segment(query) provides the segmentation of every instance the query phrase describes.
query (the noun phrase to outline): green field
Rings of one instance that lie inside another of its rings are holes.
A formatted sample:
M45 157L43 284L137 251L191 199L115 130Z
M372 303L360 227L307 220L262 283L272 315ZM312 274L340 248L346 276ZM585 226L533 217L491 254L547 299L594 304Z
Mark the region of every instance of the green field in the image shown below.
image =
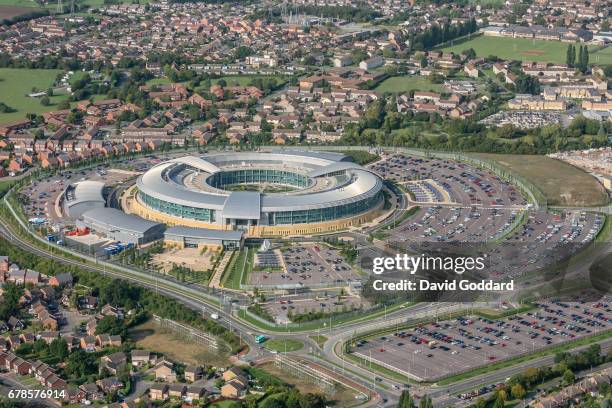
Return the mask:
M32 0L0 0L0 6L11 6L24 7L39 8L40 6L39 4Z
M234 289L240 289L241 283L246 283L247 277L251 272L253 268L255 249L248 247L244 248L233 255L231 260L222 276L221 281L223 287Z
M540 62L565 63L568 44L558 41L551 41L507 38L479 36L469 40L441 49L445 52L461 53L462 51L470 48L474 49L478 57L486 57L490 55L494 55L503 59L515 59L536 61ZM612 50L605 49L591 56L590 63L612 64ZM597 63L595 55L599 53L599 60ZM590 47L589 51L594 51L597 47Z
M597 65L608 65L612 64L612 46L608 46L600 50L594 50L590 55L590 62Z
M392 77L385 80L374 89L379 92L404 93L412 90L419 91L423 91L444 92L444 87L440 84L432 84L427 77L419 76L403 76L399 77Z
M12 108L16 109L16 112L8 113L0 113L0 124L16 121L25 118L26 113L34 113L39 114L49 111L54 110L57 103L66 98L65 94L51 97L51 105L47 106L41 106L39 98L31 98L26 95L31 92L34 87L43 92L51 87L58 73L63 72L60 70L46 70L24 69L0 68L0 102L3 102Z
M534 155L507 155L474 153L475 156L493 160L530 181L543 192L547 199L549 205L576 206L600 206L608 203L607 195L604 188L595 177L567 163L544 156Z
M274 76L264 75L229 75L216 78L210 80L213 85L218 83L218 81L223 80L227 83L228 86L248 86L253 79L260 78L274 78L280 83L286 81L283 77L275 75ZM157 85L168 84L172 82L166 77L162 77L158 78L154 78L146 82L149 85ZM204 90L204 86L199 86L201 87L196 88L196 91Z
M274 339L268 341L264 343L264 347L269 350L273 351L282 352L291 352L296 351L302 349L304 345L301 341L292 339Z

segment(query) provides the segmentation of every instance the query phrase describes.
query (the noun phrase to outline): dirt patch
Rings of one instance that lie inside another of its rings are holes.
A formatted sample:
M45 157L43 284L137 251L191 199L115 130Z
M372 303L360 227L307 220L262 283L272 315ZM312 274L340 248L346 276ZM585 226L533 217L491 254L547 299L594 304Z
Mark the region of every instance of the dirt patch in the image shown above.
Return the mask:
M217 257L218 253L209 250L204 252L196 248L186 248L184 249L170 249L163 252L163 253L154 255L152 259L152 264L156 266L164 273L169 272L173 265L182 266L195 271L207 271L211 269L213 265L213 257Z
M162 353L173 361L196 365L210 365L220 367L224 367L229 365L229 357L226 353L210 348L198 343L191 342L186 338L156 324L151 320L130 330L129 335L136 343L140 347L146 350Z
M544 51L536 50L527 50L529 51L524 51L520 52L521 55L526 56L540 56L544 54L545 53Z
M12 6L4 5L0 5L0 21L5 19L9 19L33 12L40 11L41 9L29 7Z
M544 156L536 155L512 155L490 154L473 154L476 156L494 160L500 164L530 181L543 192L547 199L549 205L572 206L601 206L607 204L607 195L604 188L595 177L578 168L564 162Z

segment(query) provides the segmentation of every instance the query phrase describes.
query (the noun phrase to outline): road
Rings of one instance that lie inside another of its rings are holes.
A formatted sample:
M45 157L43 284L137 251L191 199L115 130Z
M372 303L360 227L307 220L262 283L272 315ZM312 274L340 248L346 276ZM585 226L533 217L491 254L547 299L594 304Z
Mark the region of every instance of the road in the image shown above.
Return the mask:
M369 404L378 404L382 406L393 406L398 397L403 384L398 381L387 378L381 383L372 380L374 375L366 369L342 357L340 350L341 344L357 334L380 328L386 328L406 323L411 320L429 317L435 318L436 313L446 313L475 308L475 304L450 303L437 306L437 312L432 303L421 303L405 309L399 309L372 320L355 322L306 333L278 333L262 329L235 317L233 313L234 304L226 301L227 293L220 292L220 296L209 295L195 287L150 275L140 271L100 261L95 258L72 251L66 248L59 248L70 254L70 259L51 252L51 245L39 237L32 235L50 249L43 249L31 243L12 231L11 225L5 219L0 219L0 235L14 244L31 253L65 264L77 266L85 270L127 280L143 287L153 290L180 301L194 310L208 314L214 311L220 315L219 323L238 335L249 347L249 353L242 357L246 360L256 362L271 358L274 356L262 347L254 343L252 332L265 333L276 338L295 338L304 342L306 347L292 354L314 361L332 371L374 391L375 395ZM499 370L493 373L457 382L447 387L415 386L416 395L428 394L433 396L437 405L444 406L461 402L454 395L467 390L477 388L485 384L498 382L529 367L550 364L554 356L549 356ZM310 354L308 350L320 350L315 342L306 336L310 334L322 334L328 338L320 354ZM5 197L4 202L24 229L28 227L16 215ZM611 339L602 343L605 347L609 347Z

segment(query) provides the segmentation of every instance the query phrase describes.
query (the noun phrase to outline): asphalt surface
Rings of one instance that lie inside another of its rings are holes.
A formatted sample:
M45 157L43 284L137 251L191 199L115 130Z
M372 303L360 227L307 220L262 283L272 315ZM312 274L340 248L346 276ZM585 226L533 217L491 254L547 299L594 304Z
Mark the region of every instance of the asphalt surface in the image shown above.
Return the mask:
M9 225L6 220L0 220L0 235L28 252L66 264L77 266L88 271L124 279L178 300L195 310L208 314L214 312L220 315L220 323L240 336L243 342L249 346L249 352L242 358L256 362L271 358L272 354L253 342L253 333L264 333L275 338L297 338L305 343L305 348L293 354L315 361L319 364L376 392L375 396L367 405L393 406L396 402L403 384L385 377L380 381L374 381L374 374L362 367L344 358L339 351L341 344L357 334L379 328L389 328L415 318L434 317L436 312L429 303L422 303L409 308L397 310L379 318L303 333L287 333L281 334L261 329L234 317L232 310L232 303L226 303L221 308L214 303L219 298L205 294L193 287L187 287L177 282L152 277L142 272L116 265L96 263L95 258L69 251L74 256L84 261L69 259L38 247L12 233ZM536 359L487 374L458 382L446 387L413 386L416 395L428 394L433 396L437 405L444 406L462 403L454 396L458 393L484 385L498 382L529 367L550 364L555 356L549 356L541 359ZM320 350L315 342L307 336L321 334L329 338L319 356L310 354L308 350ZM456 304L444 304L446 312L461 310L475 305ZM395 211L399 214L398 208L405 208L404 195L399 195L401 201ZM602 343L602 348L611 346L612 340L607 340ZM358 237L366 238L364 234L348 234ZM225 295L235 297L232 293L220 294L222 299ZM38 237L43 244L50 245L42 239ZM394 222L391 216L388 222Z

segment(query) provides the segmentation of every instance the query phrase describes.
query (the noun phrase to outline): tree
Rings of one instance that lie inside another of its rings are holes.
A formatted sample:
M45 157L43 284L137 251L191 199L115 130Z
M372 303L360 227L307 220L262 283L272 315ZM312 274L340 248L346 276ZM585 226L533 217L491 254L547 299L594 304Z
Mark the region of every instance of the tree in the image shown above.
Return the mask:
M57 104L57 109L62 110L66 109L70 109L70 101L69 101L66 99L64 99L64 100Z
M576 55L575 54L575 48L573 44L569 44L567 49L566 58L566 64L570 67L574 67L575 59Z
M11 282L5 282L3 286L3 294L0 300L0 319L6 321L12 316L17 316L19 308L19 300L23 294L23 289Z
M49 106L50 104L50 98L47 96L45 96L41 98L40 103L43 106Z
M397 408L415 408L415 405L413 400L408 390L403 390L400 396L400 397Z
M49 348L49 352L60 361L64 361L69 354L68 347L67 343L65 339L56 339L51 342Z
M97 324L95 333L98 335L101 334L117 335L126 336L126 328L121 320L113 316L106 316Z
M68 356L64 370L68 376L77 379L96 373L98 370L96 358L91 354L87 353L83 350L77 350Z
M521 384L516 384L511 387L511 395L512 395L514 399L522 400L526 394L525 390Z
M571 369L568 368L563 374L563 376L562 378L564 383L567 385L573 384L575 380L575 376Z
M419 402L419 408L433 408L433 404L432 400L428 395L424 395Z
M463 51L460 53L464 55L469 59L475 59L476 57L476 53L474 49L473 48L469 48L469 49Z
M589 53L588 48L585 44L582 54L580 67L582 72L584 73L587 71L589 62Z

